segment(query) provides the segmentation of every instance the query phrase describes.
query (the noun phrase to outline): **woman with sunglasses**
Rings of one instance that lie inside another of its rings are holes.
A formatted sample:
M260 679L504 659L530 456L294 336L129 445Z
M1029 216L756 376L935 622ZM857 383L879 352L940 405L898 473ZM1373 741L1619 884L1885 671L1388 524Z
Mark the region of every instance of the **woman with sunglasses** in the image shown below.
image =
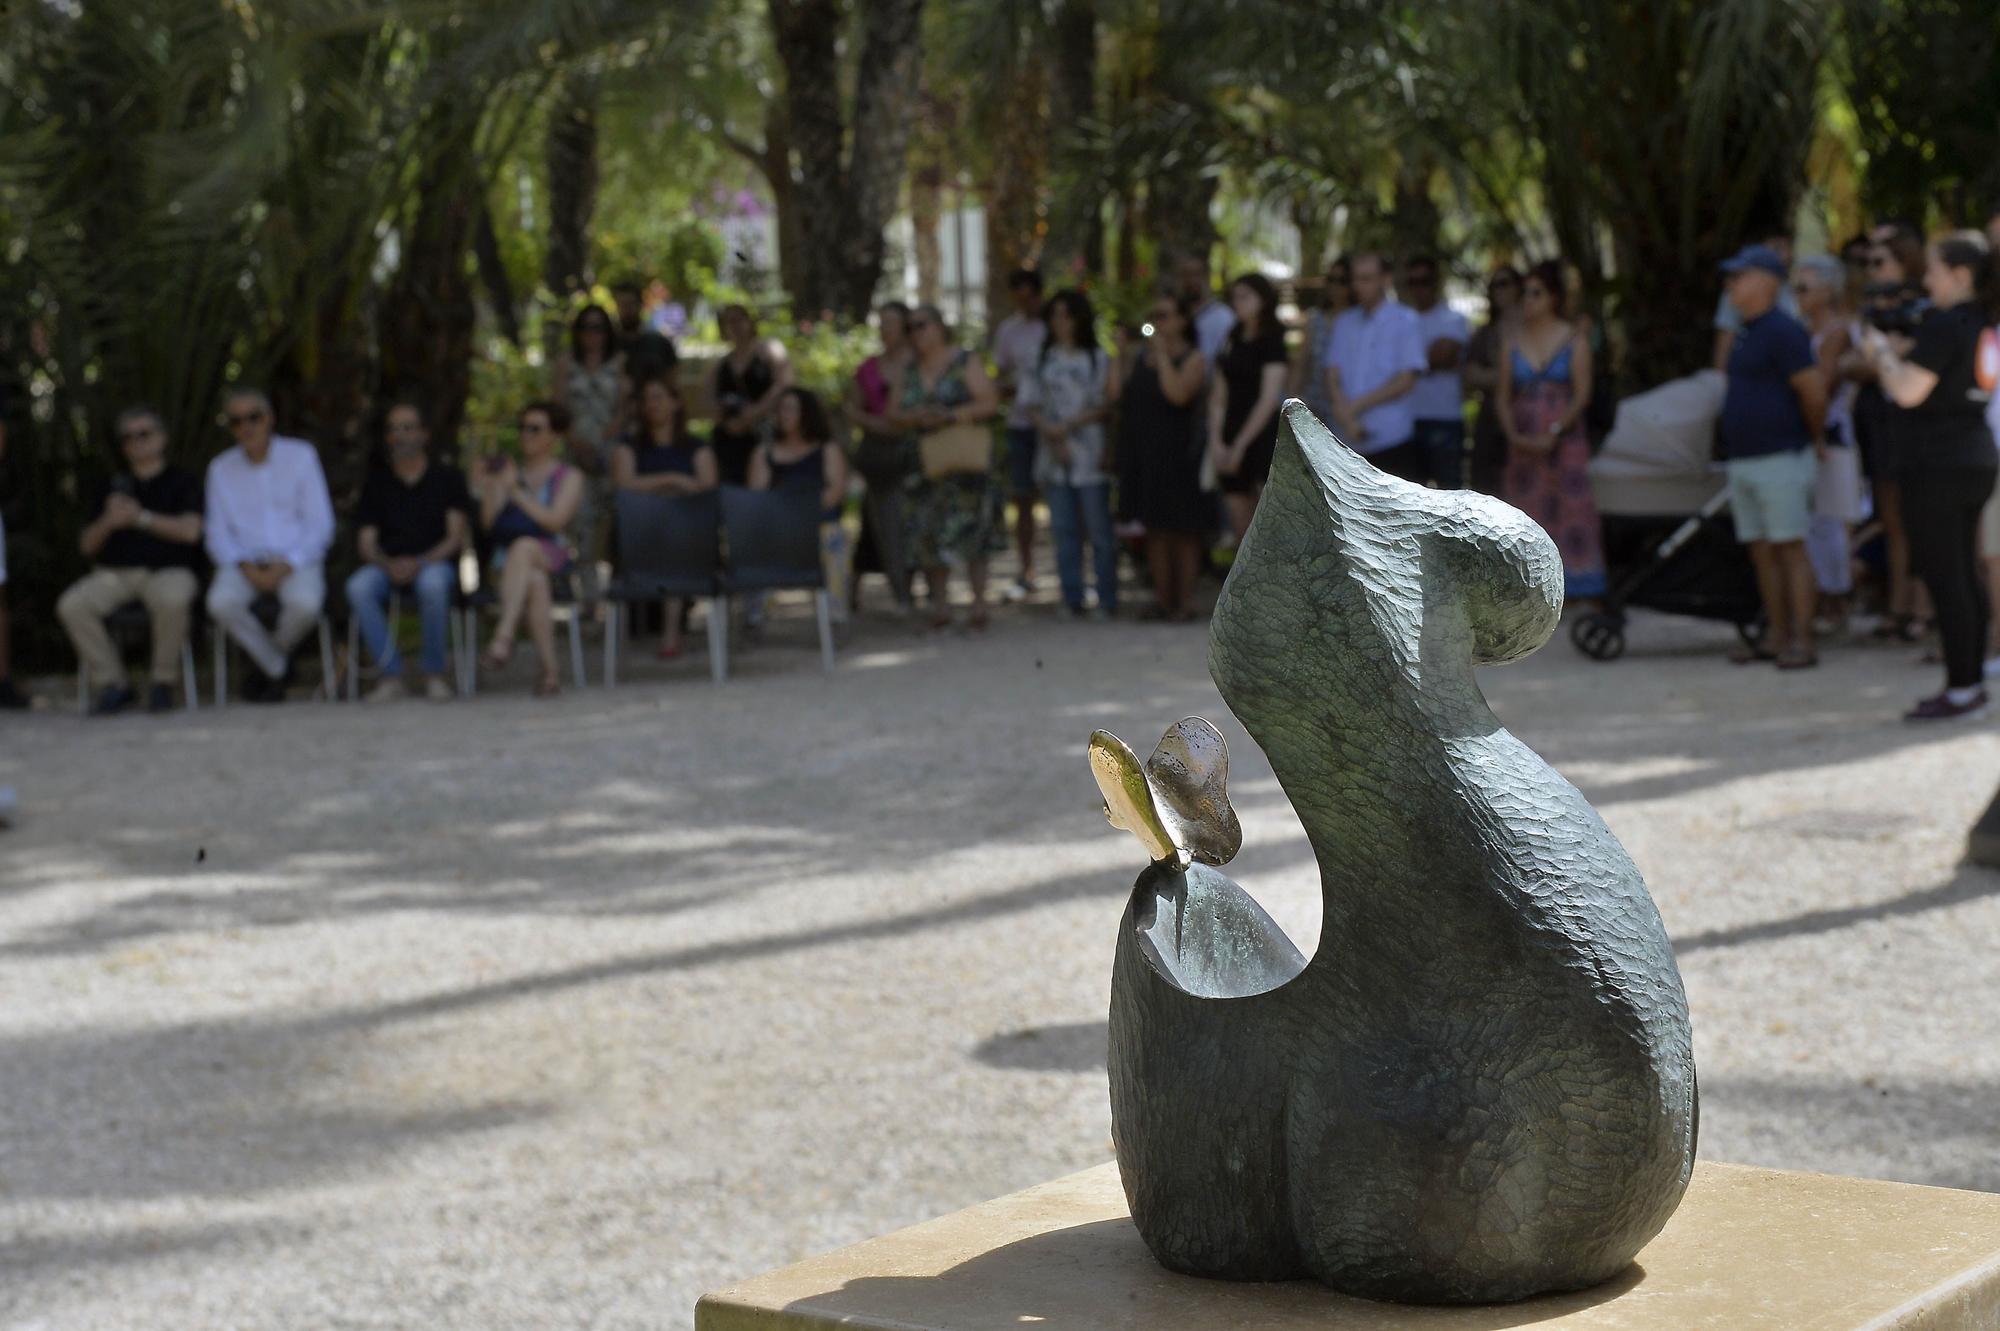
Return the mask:
M1519 323L1521 276L1516 268L1505 264L1492 271L1488 283L1489 318L1468 341L1462 371L1464 386L1478 396L1468 477L1469 489L1499 497L1507 455L1507 438L1495 400L1500 377L1499 367L1502 344Z
M1545 261L1530 268L1523 282L1520 322L1503 339L1495 403L1507 443L1507 461L1502 480L1502 498L1535 518L1555 541L1564 563L1566 597L1573 602L1602 597L1608 588L1600 522L1588 480L1589 442L1581 423L1594 387L1590 341L1564 316L1564 271L1559 261Z
M592 303L572 319L568 351L558 356L551 371L550 400L570 414L567 438L570 459L582 476L582 495L571 535L580 556L578 595L587 607L594 607L598 596L598 557L610 501L609 463L611 454L627 425L630 389L615 324L605 308Z
M924 570L928 586L931 628L944 630L953 624L947 593L952 567L965 568L972 593L971 628L984 631L990 621L987 606L988 560L1001 546L1002 502L990 461L985 468L926 477L921 471L912 477L907 488L908 546L913 563ZM913 355L904 377L895 421L900 428L917 436L951 427L989 423L999 410L998 392L981 362L954 344L936 306L925 305L912 312L908 325Z
M1897 471L1913 569L1930 592L1946 665L1945 691L1918 703L1904 718L1911 721L1949 720L1981 716L1988 706L1983 671L1991 608L1979 569L1978 532L1981 511L1996 487L1995 439L1986 419L2000 350L1992 345L1994 309L1991 256L1983 236L1974 231L1947 235L1930 246L1923 281L1935 310L1908 336L1868 328L1862 345L1885 397L1904 414L1891 433L1899 449Z
M1887 569L1885 616L1872 635L1875 639L1917 643L1927 632L1920 606L1921 588L1911 574L1910 541L1902 503L1899 473L1902 450L1899 437L1907 415L1884 394L1871 359L1857 350L1842 362L1845 376L1858 386L1851 411L1863 472L1870 485L1873 510L1881 526ZM1892 311L1910 309L1924 298L1919 282L1926 264L1921 234L1908 223L1889 222L1878 226L1870 234L1866 283L1861 296L1863 323L1873 319L1897 321Z
M1303 400L1321 422L1333 429L1332 404L1326 380L1319 368L1325 363L1338 316L1354 303L1351 270L1347 259L1341 258L1330 264L1324 276L1322 302L1308 314L1302 355L1292 365L1289 395Z
M493 547L492 570L500 580L500 615L482 663L491 671L503 670L510 660L524 619L541 669L534 691L536 697L553 696L560 688L553 625L554 578L567 572L571 559L560 538L574 524L584 488L581 474L558 458L559 444L571 423L567 411L555 402L534 402L523 409L518 419L520 461L499 455L488 460L475 484L481 526L488 532Z
M720 470L722 485L746 486L752 453L769 433L770 423L782 393L793 383L794 371L783 345L775 339L760 338L754 318L744 305L725 306L718 318L718 328L729 349L709 370L708 389L716 420L710 438Z
M1124 500L1143 527L1155 605L1147 617L1185 623L1195 618L1194 594L1203 552L1203 535L1213 528L1213 507L1200 485L1201 447L1198 411L1208 366L1195 341L1192 303L1163 295L1156 299L1148 317L1151 328L1124 381L1120 402L1118 450L1131 492Z

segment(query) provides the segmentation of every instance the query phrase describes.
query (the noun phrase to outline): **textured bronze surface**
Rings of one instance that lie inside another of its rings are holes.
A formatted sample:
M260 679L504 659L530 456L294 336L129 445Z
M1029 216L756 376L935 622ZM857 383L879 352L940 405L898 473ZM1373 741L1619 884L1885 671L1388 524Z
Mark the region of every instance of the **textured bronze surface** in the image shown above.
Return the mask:
M1132 1217L1152 1253L1173 1271L1245 1281L1311 1276L1346 1292L1413 1302L1500 1302L1613 1278L1674 1213L1693 1168L1698 1100L1686 999L1665 930L1635 866L1582 796L1493 718L1472 673L1538 649L1560 619L1563 571L1553 543L1525 514L1485 495L1420 488L1380 473L1289 402L1270 480L1215 611L1209 665L1225 701L1267 755L1311 842L1323 881L1322 945L1308 962L1240 886L1218 870L1241 839L1220 834L1224 764L1195 727L1184 758L1164 747L1146 767L1103 731L1092 738L1092 766L1155 861L1137 880L1120 934L1112 988L1110 1070L1115 1144Z

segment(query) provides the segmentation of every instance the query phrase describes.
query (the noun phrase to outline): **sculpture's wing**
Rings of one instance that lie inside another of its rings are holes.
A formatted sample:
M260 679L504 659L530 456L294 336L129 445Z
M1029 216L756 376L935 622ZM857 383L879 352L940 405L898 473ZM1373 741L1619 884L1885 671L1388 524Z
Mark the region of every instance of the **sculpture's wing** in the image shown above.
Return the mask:
M1178 858L1182 848L1161 816L1145 772L1133 751L1116 736L1101 729L1093 732L1088 746L1092 773L1103 796L1106 816L1111 825L1134 833L1153 863Z
M1230 861L1242 847L1242 829L1227 794L1228 759L1225 739L1213 725L1200 717L1188 717L1167 731L1146 766L1146 776L1155 804L1172 839L1195 859L1217 867Z

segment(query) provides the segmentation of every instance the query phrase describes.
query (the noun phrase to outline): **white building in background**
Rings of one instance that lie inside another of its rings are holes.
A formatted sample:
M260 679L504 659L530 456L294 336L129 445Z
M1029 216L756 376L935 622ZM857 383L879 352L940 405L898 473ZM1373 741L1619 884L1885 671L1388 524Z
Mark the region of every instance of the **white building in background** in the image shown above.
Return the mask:
M962 191L950 191L948 197L955 194L958 206L945 209L939 220L937 235L940 262L938 303L947 321L955 328L983 330L986 324L985 294L987 275L984 210L976 199ZM883 275L882 296L914 303L919 288L914 225L909 214L899 214L892 222L888 237L891 263Z

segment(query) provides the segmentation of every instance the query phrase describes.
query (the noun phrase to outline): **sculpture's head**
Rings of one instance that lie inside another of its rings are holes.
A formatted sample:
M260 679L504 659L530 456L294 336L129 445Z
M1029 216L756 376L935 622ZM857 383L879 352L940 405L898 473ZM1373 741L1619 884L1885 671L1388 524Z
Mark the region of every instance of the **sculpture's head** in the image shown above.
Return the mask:
M1554 544L1536 522L1510 505L1475 492L1427 489L1387 475L1342 443L1299 401L1283 407L1280 436L1268 484L1218 607L1213 640L1217 678L1246 676L1250 651L1319 646L1320 669L1343 669L1393 660L1414 668L1502 663L1528 655L1547 640L1559 621L1563 600L1563 566Z

